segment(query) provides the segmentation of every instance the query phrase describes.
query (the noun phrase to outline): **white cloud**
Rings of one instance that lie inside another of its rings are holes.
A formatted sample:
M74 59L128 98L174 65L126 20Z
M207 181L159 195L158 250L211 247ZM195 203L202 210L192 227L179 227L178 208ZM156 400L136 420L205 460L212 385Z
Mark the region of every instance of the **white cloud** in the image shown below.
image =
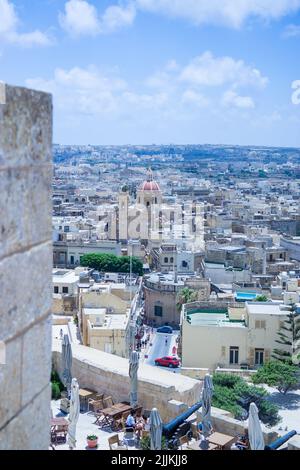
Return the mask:
M101 28L103 32L112 32L126 26L130 26L134 22L136 14L136 10L133 4L128 4L127 6L123 7L116 5L111 6L107 8L102 17L102 23Z
M197 25L204 24L219 24L236 28L240 28L248 18L255 17L265 20L275 20L300 9L300 0L221 0L184 0L136 0L137 6L142 10L157 13L161 13L171 17L183 18Z
M53 78L49 80L45 80L40 78L26 80L26 85L33 88L52 93L54 96L55 103L58 108L69 115L73 113L112 117L128 112L134 114L135 110L152 109L159 109L167 102L168 96L164 93L146 94L148 93L139 93L129 89L128 85L125 81L109 72L105 73L102 72L93 65L86 69L75 67L69 70L60 69L56 69Z
M182 96L182 102L185 104L191 104L201 108L206 107L209 105L209 100L202 94L190 89L186 89L188 90L185 90Z
M249 86L263 87L268 83L268 79L262 75L260 71L246 64L241 60L236 60L230 57L214 57L211 52L208 51L193 59L182 71L179 79L184 82L188 82L195 85L206 86L221 86L230 83L236 86Z
M70 0L65 3L64 13L59 13L59 20L61 27L67 31L71 36L90 35L95 35L114 32L133 23L136 15L136 10L132 2L124 6L118 5L111 5L105 10L102 17L94 5L85 0Z
M232 90L228 90L223 94L222 101L222 105L226 107L233 107L245 109L251 109L255 108L255 104L253 99L249 96L239 96L236 92Z
M40 46L47 46L53 44L53 39L47 34L38 30L26 33L21 33L18 31L19 21L15 7L13 3L8 0L0 0L0 41L7 43L12 44L18 45L23 47Z
M283 37L288 38L292 37L296 37L300 36L300 25L291 24L289 25L288 25L283 33Z
M96 34L99 32L99 23L98 14L96 8L91 4L84 0L69 0L65 5L65 9L64 13L59 13L59 21L61 26L71 35Z

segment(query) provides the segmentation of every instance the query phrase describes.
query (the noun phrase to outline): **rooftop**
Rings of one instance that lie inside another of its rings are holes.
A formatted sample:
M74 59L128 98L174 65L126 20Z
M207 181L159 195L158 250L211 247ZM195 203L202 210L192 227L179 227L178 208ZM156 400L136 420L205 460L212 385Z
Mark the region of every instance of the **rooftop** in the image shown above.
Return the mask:
M264 315L286 315L288 314L288 310L284 310L284 304L282 303L270 302L252 302L254 301L250 302L251 303L246 302L246 306L248 314L251 315L259 314Z

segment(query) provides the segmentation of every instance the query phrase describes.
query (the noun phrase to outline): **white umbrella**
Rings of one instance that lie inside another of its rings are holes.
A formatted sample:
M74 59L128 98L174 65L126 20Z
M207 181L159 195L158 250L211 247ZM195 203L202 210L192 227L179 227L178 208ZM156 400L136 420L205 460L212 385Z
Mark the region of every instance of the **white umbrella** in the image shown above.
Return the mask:
M72 351L71 346L68 335L64 335L62 346L62 365L63 369L62 380L64 385L67 389L69 395L72 379L71 369L72 367Z
M69 423L67 441L70 449L76 448L76 429L79 417L80 411L79 388L78 382L76 378L72 379L71 392L70 408L69 419Z
M212 399L214 388L211 376L207 373L204 380L204 384L202 392L202 431L205 438L209 436L212 428L211 419L211 407Z
M150 423L150 434L151 446L151 450L161 450L162 446L162 436L163 424L159 413L157 409L155 407L151 412L149 421Z
M135 408L138 404L138 379L139 359L139 355L136 351L132 351L130 355L129 367L130 387L131 388L130 393L130 404L132 408Z
M249 439L251 450L264 450L265 446L263 434L258 414L258 409L255 403L251 403L250 405L248 423L248 431Z

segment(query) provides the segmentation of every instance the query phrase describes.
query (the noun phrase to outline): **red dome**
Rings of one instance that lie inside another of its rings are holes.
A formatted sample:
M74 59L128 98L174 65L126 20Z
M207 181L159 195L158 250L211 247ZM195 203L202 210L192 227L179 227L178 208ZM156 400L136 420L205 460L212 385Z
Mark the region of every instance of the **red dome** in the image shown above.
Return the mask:
M158 184L154 181L145 181L141 186L140 190L145 191L160 191L160 188Z

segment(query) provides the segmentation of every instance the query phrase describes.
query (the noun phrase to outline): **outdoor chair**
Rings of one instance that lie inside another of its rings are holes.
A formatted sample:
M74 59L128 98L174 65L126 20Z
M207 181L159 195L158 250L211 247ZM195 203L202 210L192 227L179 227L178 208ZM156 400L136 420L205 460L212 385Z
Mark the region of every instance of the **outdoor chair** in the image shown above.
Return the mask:
M194 439L197 441L201 439L201 434L198 428L198 425L196 423L192 423L191 426L191 431Z
M149 418L151 413L151 410L147 409L144 409L143 411L143 415L147 418Z
M107 397L103 399L103 404L105 409L107 408L111 408L114 404L113 400L111 396Z
M108 439L109 447L111 451L128 450L128 448L120 439L118 434L116 434Z
M95 414L104 408L103 399L96 399L98 400L93 399L89 399L88 404L88 411L93 411Z
M127 412L123 413L121 419L120 419L116 421L116 425L117 429L121 429L124 433L126 429L126 421L129 415L130 415L130 411Z
M179 445L181 450L183 450L183 446L185 451L190 441L189 437L190 436L186 435L179 438Z
M139 407L135 409L136 417L140 418L142 415L143 407Z
M135 446L137 440L134 428L128 428L126 426L123 439L125 443L129 446Z

